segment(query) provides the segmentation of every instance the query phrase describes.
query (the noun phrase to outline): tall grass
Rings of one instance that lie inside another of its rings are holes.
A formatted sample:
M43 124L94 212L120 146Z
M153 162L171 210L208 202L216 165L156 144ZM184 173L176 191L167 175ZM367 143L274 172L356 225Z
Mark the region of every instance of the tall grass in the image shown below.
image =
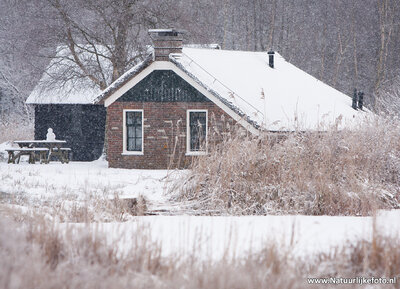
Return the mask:
M173 189L178 200L192 201L194 209L233 214L277 214L338 215L370 215L376 209L399 208L400 195L398 188L400 184L400 126L397 120L378 119L365 123L356 129L340 131L333 129L323 132L294 132L283 134L268 133L258 137L232 132L210 150L208 155L194 160L192 167L184 180L180 180Z
M12 211L18 210L21 219L28 218L31 216L40 216L60 222L85 223L102 222L124 222L132 219L136 216L146 215L148 213L146 200L141 196L134 198L120 198L118 193L115 192L113 198L110 197L111 193L106 189L102 195L96 194L93 192L89 192L83 197L78 195L70 194L51 196L32 197L22 193L20 195L14 194L8 194L0 192L0 211Z
M37 217L26 219L22 225L3 215L0 219L0 288L8 289L21 288L135 288L264 288L310 288L306 277L353 277L357 276L392 277L400 275L400 243L378 234L372 241L360 241L354 244L348 244L336 249L334 254L322 255L313 260L302 260L294 258L290 250L278 244L266 243L263 250L240 258L234 257L217 260L198 260L189 256L174 256L162 257L162 248L157 244L153 243L147 229L139 230L131 239L129 246L123 250L115 244L109 243L103 234L88 224L82 226L64 227ZM337 288L337 285L320 285L311 288ZM384 288L400 288L399 283L392 285L384 285ZM360 288L359 285L349 286L345 288Z

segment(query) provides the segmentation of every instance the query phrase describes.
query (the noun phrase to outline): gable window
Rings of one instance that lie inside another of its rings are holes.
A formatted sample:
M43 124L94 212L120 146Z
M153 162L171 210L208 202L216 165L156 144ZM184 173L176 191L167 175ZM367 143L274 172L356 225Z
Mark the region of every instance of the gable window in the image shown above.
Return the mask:
M207 147L207 133L208 129L207 118L207 110L188 110L187 113L187 154L193 154L193 155L206 153Z
M123 143L124 141L123 152L125 154L143 154L143 110L124 110L124 134Z

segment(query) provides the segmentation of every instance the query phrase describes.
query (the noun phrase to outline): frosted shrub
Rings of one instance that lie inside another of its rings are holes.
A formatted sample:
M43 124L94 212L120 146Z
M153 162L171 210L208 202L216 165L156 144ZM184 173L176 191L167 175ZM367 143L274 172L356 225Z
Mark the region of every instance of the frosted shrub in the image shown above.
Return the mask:
M324 132L294 132L282 134L267 134L260 137L244 136L234 132L213 148L207 156L195 159L191 170L187 175L185 180L173 187L178 200L192 201L194 209L211 212L236 214L291 214L326 215L369 215L377 208L395 208L399 206L398 186L400 182L400 128L398 122L379 119L364 124L356 130L331 130Z

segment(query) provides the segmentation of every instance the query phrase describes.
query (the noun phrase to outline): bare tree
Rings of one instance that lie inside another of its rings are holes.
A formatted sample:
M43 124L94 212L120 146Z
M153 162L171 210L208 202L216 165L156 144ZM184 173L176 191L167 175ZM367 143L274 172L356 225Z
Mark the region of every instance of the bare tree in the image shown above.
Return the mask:
M400 72L400 2L396 0L325 0L321 1L305 0L226 0L220 1L202 0L17 0L0 0L0 72L0 87L21 104L45 67L54 56L56 47L65 46L69 51L70 61L80 69L74 77L85 77L102 90L146 55L146 45L150 44L147 28L174 27L186 30L186 41L194 43L220 43L226 49L234 49L264 51L275 48L289 61L349 95L356 88L366 91L366 101L372 103ZM93 61L88 66L81 51L91 53ZM104 58L112 65L106 69L100 63Z
M57 17L62 24L62 28L58 33L60 44L67 45L75 63L91 81L104 90L111 82L115 80L131 66L141 59L144 51L143 44L143 36L145 32L145 17L144 8L139 1L133 0L111 1L107 0L103 1L88 0L82 1L47 0L54 10L54 16ZM84 50L88 53L94 54L98 64L94 73L85 66L84 62L79 56L78 50ZM108 59L112 64L112 74L109 78L100 63L100 58ZM99 44L106 49L98 50Z

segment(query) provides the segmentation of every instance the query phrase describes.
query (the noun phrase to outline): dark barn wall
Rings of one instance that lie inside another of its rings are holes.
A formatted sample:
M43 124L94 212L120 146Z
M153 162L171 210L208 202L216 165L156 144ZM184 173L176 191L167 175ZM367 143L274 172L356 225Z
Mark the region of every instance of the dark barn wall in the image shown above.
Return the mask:
M58 104L48 104L44 105L35 105L35 139L46 139L47 129L52 127L57 139L63 140L67 141L66 147L72 148L72 160L77 161L92 161L98 159L101 155L104 144L106 114L106 110L104 106L100 105L59 104Z

